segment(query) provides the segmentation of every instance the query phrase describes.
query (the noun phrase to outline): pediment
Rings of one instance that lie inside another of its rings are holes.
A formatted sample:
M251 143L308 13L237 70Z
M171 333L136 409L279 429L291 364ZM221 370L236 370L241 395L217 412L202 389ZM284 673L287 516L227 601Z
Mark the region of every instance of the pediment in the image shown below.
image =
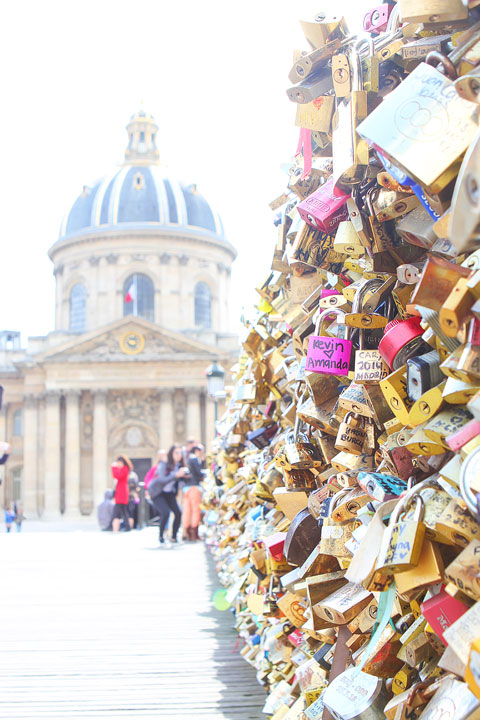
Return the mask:
M49 349L35 359L41 362L121 362L136 360L142 362L178 359L182 356L212 358L218 354L215 347L190 339L186 335L168 330L141 318L126 317L92 333L79 336L72 340Z

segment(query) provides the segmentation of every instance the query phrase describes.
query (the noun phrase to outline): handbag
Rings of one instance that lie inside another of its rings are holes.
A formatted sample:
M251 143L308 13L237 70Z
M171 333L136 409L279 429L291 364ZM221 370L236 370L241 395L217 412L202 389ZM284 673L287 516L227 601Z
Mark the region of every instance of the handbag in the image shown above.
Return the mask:
M160 495L163 489L164 483L159 477L155 476L148 486L148 492L152 500L153 500Z

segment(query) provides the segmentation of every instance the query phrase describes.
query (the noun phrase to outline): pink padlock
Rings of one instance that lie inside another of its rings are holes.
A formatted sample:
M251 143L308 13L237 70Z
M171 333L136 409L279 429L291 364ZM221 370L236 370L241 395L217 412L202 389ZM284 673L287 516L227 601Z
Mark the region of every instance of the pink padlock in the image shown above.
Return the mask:
M319 335L321 328L323 319L330 315L334 314L343 318L344 314L339 309L333 308L324 310L319 314L315 328L315 334L310 336L309 339L305 370L321 374L344 375L348 375L352 353L352 343L348 338L344 339L328 336ZM347 326L347 335L349 330Z
M456 452L462 448L466 444L480 434L480 423L477 419L472 419L462 427L454 433L445 438L446 442L452 451Z
M330 234L336 229L341 221L348 219L348 211L345 203L349 199L350 195L345 193L335 185L333 177L329 177L331 178L296 206L301 217L306 223L315 228Z
M374 8L365 14L363 22L364 30L370 33L381 32L385 31L387 28L389 17L394 6L385 3Z
M340 295L339 291L333 288L330 289L326 288L322 288L321 292L320 299L322 299L329 296L336 295Z

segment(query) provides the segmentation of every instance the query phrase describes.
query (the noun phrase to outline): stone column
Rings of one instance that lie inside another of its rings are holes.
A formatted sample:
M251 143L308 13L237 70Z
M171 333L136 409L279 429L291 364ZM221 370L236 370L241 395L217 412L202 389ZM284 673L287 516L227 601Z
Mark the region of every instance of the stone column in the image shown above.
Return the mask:
M159 426L159 428L160 448L166 449L167 453L174 440L174 425L173 402L174 391L170 389L164 389L162 388L160 392Z
M38 448L38 400L35 395L29 394L25 396L24 407L24 472L23 505L26 516L33 517L37 515L38 509L37 497L39 472L37 446Z
M105 490L109 484L108 465L109 467L108 446L108 429L106 399L107 399L107 392L103 390L94 391L93 433L93 507L96 508L97 504L103 499Z
M45 427L45 474L44 472L45 484L44 518L54 517L60 514L60 403L61 391L57 390L51 390L46 392Z
M69 390L66 394L65 437L65 514L72 516L79 515L80 489L80 427L79 402L81 391L77 390Z
M200 412L200 388L185 388L187 402L186 413L186 438L187 440L191 438L199 442L200 442L201 433Z

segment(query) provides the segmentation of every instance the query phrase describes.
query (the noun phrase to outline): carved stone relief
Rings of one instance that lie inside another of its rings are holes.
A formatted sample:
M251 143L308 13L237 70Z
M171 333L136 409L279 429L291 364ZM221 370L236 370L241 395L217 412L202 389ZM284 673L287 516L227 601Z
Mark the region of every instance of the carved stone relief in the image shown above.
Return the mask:
M174 394L173 403L174 427L174 436L177 441L184 441L186 430L186 402L184 390L177 389Z
M109 394L107 406L112 423L125 423L127 419L136 420L140 420L149 424L156 426L159 412L159 396L157 391L142 390L125 392L119 391L114 391Z
M92 448L93 430L93 403L90 393L84 393L82 398L80 419L81 431L81 444L82 448Z

